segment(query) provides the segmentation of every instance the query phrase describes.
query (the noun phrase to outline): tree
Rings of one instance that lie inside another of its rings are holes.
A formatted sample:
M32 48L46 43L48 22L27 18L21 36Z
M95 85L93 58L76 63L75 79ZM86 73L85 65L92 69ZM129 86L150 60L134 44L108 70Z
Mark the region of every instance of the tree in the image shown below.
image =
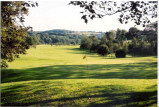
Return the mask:
M157 28L158 24L157 26L157 21L155 22L150 24L146 26L142 33L142 34L146 36L146 40L150 42L153 41L157 41Z
M118 13L120 14L118 19L123 25L123 23L127 24L130 21L135 21L133 22L137 25L143 25L144 28L149 22L150 24L150 19L149 17L153 18L157 18L157 8L158 2L156 1L125 1L121 2L107 1L89 1L91 2L85 1L71 1L69 4L77 6L80 6L85 11L81 11L82 17L80 18L84 19L85 23L89 22L88 21L88 18L93 20L95 18L101 18L105 16L108 16L113 15Z
M105 34L101 39L100 44L104 44L108 46L110 55L112 52L113 54L113 48L115 36L116 33L113 31L108 31L110 32L106 32Z
M109 53L109 49L107 45L103 44L104 45L100 45L97 51L97 53L103 56L107 55Z
M134 38L141 39L142 38L141 35L141 31L139 30L135 27L131 27L127 33L126 34L126 38L130 40L132 40Z
M90 49L92 45L92 40L90 38L86 37L84 37L81 42L80 48L83 49Z
M152 49L154 54L157 55L157 32L158 26L157 28L158 24L157 26L157 21L155 22L150 24L146 26L146 27L143 31L143 35L145 36L145 40L149 42L151 45L151 49Z
M114 43L113 48L113 52L116 52L120 47L121 46L117 43Z
M92 45L90 49L91 50L97 51L96 50L98 49L99 41L96 36L92 36L88 37L92 40Z
M104 36L107 36L105 37L109 40L113 40L115 38L116 34L114 31L108 31L110 32L106 32Z
M134 56L137 56L135 55L140 56L145 56L152 55L156 55L156 53L154 49L155 46L151 45L151 43L147 41L143 40L139 40L135 38L134 37L131 43L131 45L130 43L128 47L129 51L129 55L130 54Z
M108 41L105 35L101 38L100 43L100 45L105 44L105 46Z
M28 36L25 38L25 42L26 42L28 46L32 46L35 47L38 43L39 45L39 40L34 36Z
M157 21L152 23L151 23L146 26L144 30L148 30L148 31L152 30L157 32L158 25Z
M116 38L118 41L122 41L126 39L126 35L127 31L126 30L122 30L118 28L116 32Z
M30 45L26 43L25 39L27 35L27 31L32 27L26 27L23 25L24 19L24 15L27 15L28 13L28 7L34 7L39 5L35 2L28 2L20 1L22 2L12 1L6 1L8 2L3 1L2 3L1 1L1 60L1 67L8 67L7 62L10 62L14 60L14 59L19 57L19 54L24 54L26 53L26 49L29 49Z

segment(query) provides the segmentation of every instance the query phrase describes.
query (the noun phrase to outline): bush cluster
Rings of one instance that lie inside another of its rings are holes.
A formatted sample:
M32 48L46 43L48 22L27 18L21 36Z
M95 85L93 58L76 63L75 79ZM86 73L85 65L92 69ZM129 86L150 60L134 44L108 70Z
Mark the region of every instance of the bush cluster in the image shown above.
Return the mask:
M98 48L97 53L103 56L107 55L109 53L109 49L107 45L100 45Z
M86 37L83 39L82 39L80 48L83 49L89 49L91 52L92 50L103 56L114 53L117 58L125 58L127 53L133 56L144 56L157 55L157 30L153 30L157 28L155 26L154 29L146 28L146 30L141 31L136 28L132 27L133 28L130 28L128 32L124 30L117 29L117 31L110 31L105 33L105 35L98 40L95 36L90 37Z

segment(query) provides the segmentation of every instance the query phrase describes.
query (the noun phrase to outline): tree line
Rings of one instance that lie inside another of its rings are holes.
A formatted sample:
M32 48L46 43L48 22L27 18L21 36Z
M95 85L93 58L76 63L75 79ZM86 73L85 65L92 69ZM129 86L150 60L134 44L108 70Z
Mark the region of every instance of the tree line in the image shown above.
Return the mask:
M144 30L140 30L135 27L131 27L128 31L122 29L118 29L115 31L112 30L108 32L106 32L104 36L103 36L99 41L96 36L91 36L82 38L82 40L80 46L81 49L86 49L91 51L89 52L96 52L101 55L106 55L114 53L118 54L116 53L122 54L118 56L120 57L124 54L129 54L133 56L142 56L157 55L157 21L146 26Z
M32 45L42 44L57 45L77 45L77 44L79 45L81 41L81 39L84 37L81 35L71 35L67 34L61 35L57 34L59 35L54 35L46 33L40 33L32 32L28 32L28 36L26 37L26 41L30 43Z

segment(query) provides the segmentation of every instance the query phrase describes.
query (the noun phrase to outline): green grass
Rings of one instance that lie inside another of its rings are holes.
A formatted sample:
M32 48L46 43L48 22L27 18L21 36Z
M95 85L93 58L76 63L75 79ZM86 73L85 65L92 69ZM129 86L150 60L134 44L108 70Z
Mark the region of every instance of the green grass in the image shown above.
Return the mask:
M32 48L28 50L27 55L21 55L20 58L9 64L9 69L2 69L2 82L1 86L2 86L1 104L4 106L85 106L92 107L97 106L99 107L104 106L111 107L115 106L119 107L128 106L132 107L137 106L145 107L146 106L157 106L157 60L156 56L144 57L135 57L127 56L127 58L115 58L115 56L109 57L103 57L99 56L95 53L90 53L87 51L80 50L78 46L55 46L41 45L36 48ZM87 61L82 57L87 54Z

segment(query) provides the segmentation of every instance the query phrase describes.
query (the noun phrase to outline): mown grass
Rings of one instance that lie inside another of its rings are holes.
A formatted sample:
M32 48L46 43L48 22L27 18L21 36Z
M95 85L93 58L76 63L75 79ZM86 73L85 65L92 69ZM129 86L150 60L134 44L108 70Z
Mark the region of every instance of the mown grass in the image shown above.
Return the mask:
M127 58L115 58L115 56L109 57L102 57L88 51L79 50L79 46L55 46L41 45L36 48L32 48L29 50L27 55L21 55L21 57L10 64L8 69L2 69L2 82L1 86L2 86L1 104L4 106L88 106L92 107L97 106L101 107L102 106L106 107L113 106L132 106L130 107L139 106L157 106L157 60L156 56L146 57L135 57L127 56ZM87 54L87 61L82 57Z

